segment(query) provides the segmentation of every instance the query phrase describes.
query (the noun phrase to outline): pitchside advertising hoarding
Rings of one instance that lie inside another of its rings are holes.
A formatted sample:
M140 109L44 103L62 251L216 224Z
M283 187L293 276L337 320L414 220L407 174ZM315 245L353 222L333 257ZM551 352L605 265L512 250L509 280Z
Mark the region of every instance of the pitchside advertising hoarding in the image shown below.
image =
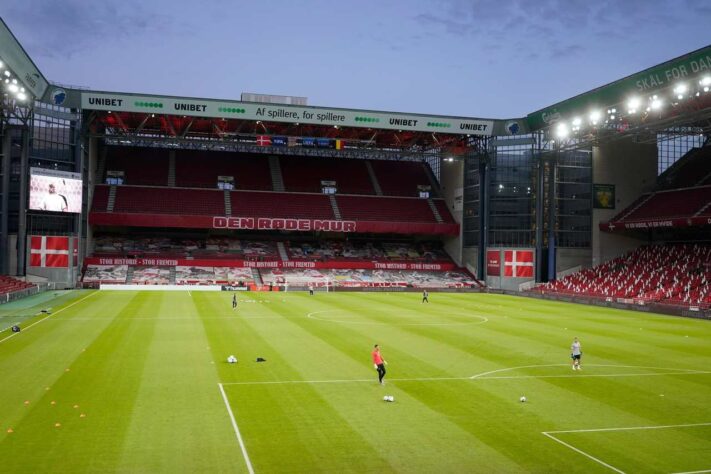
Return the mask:
M82 182L80 174L32 167L30 171L30 181L29 210L71 213L81 213L82 205Z

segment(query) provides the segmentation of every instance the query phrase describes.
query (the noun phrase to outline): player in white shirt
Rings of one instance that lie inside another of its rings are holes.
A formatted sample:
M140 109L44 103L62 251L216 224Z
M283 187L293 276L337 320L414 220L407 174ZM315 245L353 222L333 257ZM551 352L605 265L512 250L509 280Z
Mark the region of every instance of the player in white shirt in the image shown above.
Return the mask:
M55 185L51 183L48 188L48 194L44 198L42 206L42 209L46 211L63 212L67 211L68 207L66 199L62 196L56 193Z
M571 345L572 370L582 370L580 363L582 354L581 345L577 337L575 337L573 342Z

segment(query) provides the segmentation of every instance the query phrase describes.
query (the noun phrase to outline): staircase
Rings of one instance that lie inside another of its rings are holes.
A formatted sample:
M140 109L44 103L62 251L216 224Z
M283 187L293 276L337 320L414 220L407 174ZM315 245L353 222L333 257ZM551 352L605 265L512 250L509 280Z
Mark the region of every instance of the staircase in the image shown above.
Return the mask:
M261 277L261 275L258 269L254 268L253 270L252 268L252 275L256 286L261 286L263 285L263 281Z
M382 189L377 178L370 162L370 161L366 160L365 163L373 188L378 196L382 196L383 194Z
M428 178L430 182L432 193L431 191L431 195L440 196L442 195L440 191L439 184L436 177L428 163L422 161L422 164L424 171Z
M230 191L228 190L224 190L224 197L225 211L225 215L229 217L232 216L232 208L231 204Z
M111 185L109 189L109 192L106 211L109 212L113 212L115 204L116 194L117 190L115 185Z
M444 221L441 216L439 212L432 199L430 198L426 200L428 201L427 202L434 215L435 219L438 223L443 223Z
M693 217L697 217L704 214L710 207L711 209L711 202L710 202L705 205L698 211L693 215Z
M282 261L287 261L289 260L289 256L284 244L282 241L278 241L280 242L277 242L277 247L279 255Z
M284 192L285 189L279 161L279 158L276 156L269 156L269 161L271 177L272 179L273 191L280 192Z
M173 266L171 267L170 268L169 279L169 283L171 284L175 284L176 280L176 268L177 267Z
M334 216L337 220L341 220L342 218L335 196L335 195L330 194L329 197L330 202L331 206Z
M133 281L134 271L134 267L132 266L128 266L127 272L126 281L127 284L131 284Z
M176 175L175 156L175 151L171 150L169 153L169 158L168 181L168 187L176 187L176 180L175 173Z
M622 216L620 216L618 220L623 220L633 213L641 207L655 195L657 193L651 192L646 198L641 200L638 204L631 209Z
M95 177L95 183L103 183L105 182L104 178L106 169L106 161L107 151L105 146L99 154L96 172Z

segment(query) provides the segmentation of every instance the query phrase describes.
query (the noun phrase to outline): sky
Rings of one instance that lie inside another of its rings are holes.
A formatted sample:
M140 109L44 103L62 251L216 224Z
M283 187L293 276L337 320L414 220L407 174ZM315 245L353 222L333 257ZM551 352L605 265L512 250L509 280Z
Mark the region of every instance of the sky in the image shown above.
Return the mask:
M308 97L308 105L489 118L516 118L665 61L711 44L711 0L216 0L194 1L174 0L2 0L0 15L49 81L100 90L239 100L242 91Z

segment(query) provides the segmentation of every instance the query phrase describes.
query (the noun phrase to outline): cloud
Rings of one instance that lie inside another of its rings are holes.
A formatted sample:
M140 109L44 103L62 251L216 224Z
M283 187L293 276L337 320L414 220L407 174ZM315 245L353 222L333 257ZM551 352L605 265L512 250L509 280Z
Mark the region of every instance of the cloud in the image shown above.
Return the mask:
M9 5L4 13L4 18L13 31L28 50L31 56L60 57L67 58L91 46L93 42L109 42L160 31L165 32L171 23L165 15L147 11L141 2L134 0L126 0L120 3L114 3L98 1L70 0L26 0Z

